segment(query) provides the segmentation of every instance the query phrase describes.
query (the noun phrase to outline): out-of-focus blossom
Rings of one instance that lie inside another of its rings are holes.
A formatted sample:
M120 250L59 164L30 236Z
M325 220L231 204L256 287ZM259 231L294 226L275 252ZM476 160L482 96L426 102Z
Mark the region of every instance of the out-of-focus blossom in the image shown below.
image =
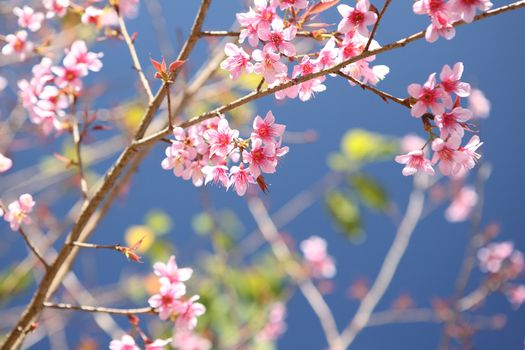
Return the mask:
M0 173L6 172L7 171L11 168L13 163L11 159L7 157L0 153Z
M409 176L421 171L434 176L435 172L433 168L432 169L431 161L424 156L424 151L419 149L419 150L410 151L407 154L395 156L395 162L402 164L406 164L401 173L405 176Z
M276 340L285 332L287 327L285 322L286 312L286 307L282 302L278 302L271 305L269 309L270 310L267 319L266 323L262 330L256 335L256 338L261 341L272 342Z
M203 337L188 330L181 328L183 329L176 329L173 336L172 345L175 349L180 350L210 350L212 346L211 342L207 339Z
M469 216L477 202L478 197L474 189L470 186L464 186L455 194L449 207L446 209L445 214L446 219L450 222L460 222L466 220Z
M472 112L474 116L480 118L484 118L488 117L491 107L491 102L487 99L482 91L478 89L472 89L471 93L468 99L468 107Z
M13 8L13 12L18 18L18 25L22 28L26 28L33 32L37 31L41 28L44 18L44 14L39 12L35 12L34 9L28 6L23 6L23 8L17 7Z
M512 252L514 251L514 247L513 243L509 241L497 243L491 243L486 246L479 249L477 255L479 262L481 270L485 272L495 273L499 272L502 267L504 261L511 256Z
M109 347L110 350L140 350L140 348L136 345L135 341L130 335L126 334L122 336L120 340L119 339L115 339L110 342Z
M6 213L4 215L4 219L11 224L10 225L11 230L16 231L19 229L21 224L30 224L32 221L29 215L32 211L35 204L34 200L30 194L22 194L18 200L12 202L8 205Z
M19 56L20 60L25 60L27 53L32 51L34 44L27 39L28 34L24 29L13 34L9 34L5 37L6 43L3 47L1 52L5 55L11 55L15 54Z
M301 242L300 247L304 255L307 267L309 270L313 277L322 278L332 278L336 272L335 264L333 258L327 254L327 242L322 238L317 236L313 236Z

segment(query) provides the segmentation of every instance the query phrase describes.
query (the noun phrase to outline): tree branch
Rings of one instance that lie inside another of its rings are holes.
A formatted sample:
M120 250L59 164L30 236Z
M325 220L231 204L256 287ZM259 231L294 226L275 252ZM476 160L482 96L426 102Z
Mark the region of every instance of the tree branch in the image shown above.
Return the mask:
M30 239L22 228L20 227L18 231L23 238L29 248L36 257L43 265L46 269L50 268L47 262L36 246Z
M91 312L121 315L149 314L156 314L157 312L154 308L150 307L137 308L123 309L103 307L92 306L82 305L75 305L63 303L56 303L46 302L42 305L47 308L48 308L72 311L76 311Z

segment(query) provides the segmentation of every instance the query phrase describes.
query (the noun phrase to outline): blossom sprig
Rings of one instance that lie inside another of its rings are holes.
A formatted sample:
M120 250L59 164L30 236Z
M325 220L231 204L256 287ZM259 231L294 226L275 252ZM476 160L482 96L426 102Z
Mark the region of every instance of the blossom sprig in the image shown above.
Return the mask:
M239 136L239 131L231 128L227 119L223 116L214 118L191 127L187 130L178 127L173 130L174 139L165 151L166 157L161 164L162 168L166 170L172 170L175 176L188 180L192 179L193 184L198 187L212 182L228 189L232 186L237 194L241 196L245 194L250 184L257 184L265 191L267 187L262 174L274 174L279 161L288 151L288 147L281 145L285 126L281 124L277 124L271 110L264 119L258 116L254 119L252 131L249 138L244 139Z
M165 83L174 83L171 79L172 74L186 62L183 60L176 60L172 62L167 66L166 62L163 56L161 62L157 61L150 57L150 60L155 69L155 78L161 80Z
M474 167L481 156L476 151L483 144L478 135L473 135L465 145L461 145L466 131L472 131L468 123L473 117L472 112L468 109L460 107L461 97L468 97L470 93L470 84L460 81L464 68L462 62L458 62L452 68L446 64L442 69L439 77L441 82L437 82L436 73L432 73L424 85L412 84L408 85L409 100L411 107L411 115L416 118L421 118L423 122L425 131L429 134L429 141L420 149L410 150L407 154L396 156L395 161L401 164L405 164L402 175L409 176L421 171L431 175L436 174L433 165L439 164L439 171L446 176L461 176ZM424 149L429 145L434 153L431 159L428 159ZM455 94L455 103L452 102ZM438 129L438 134L433 130Z
M334 277L336 272L335 260L327 253L327 241L318 236L311 236L311 237L301 242L300 247L305 259L305 267L310 275L315 278L323 278L328 279Z
M31 214L36 203L35 202L30 194L27 193L20 195L18 199L12 202L4 209L0 202L0 217L3 216L5 221L9 222L11 230L15 231L19 231L21 224L31 224L32 220L30 214Z
M241 27L238 41L241 46L231 43L226 44L225 51L227 57L220 66L230 72L230 76L234 81L244 73L254 73L263 77L270 88L285 83L292 79L314 73L360 54L365 50L378 48L379 44L371 38L369 28L375 24L378 19L375 8L366 0L358 0L355 8L342 4L336 7L342 17L336 31L329 34L323 34L319 32L310 32L309 37L323 41L327 40L326 44L316 51L307 53L298 53L296 46L299 39L298 29L309 24L318 25L318 23L308 23L311 18L335 5L318 3L308 7L308 1L297 1L255 0L248 12L236 14ZM382 65L371 66L375 58L371 56L344 67L342 71L358 80L375 85L389 73L389 67ZM318 77L275 93L276 99L293 98L308 101L318 93L326 90L323 77ZM249 45L243 46L246 40Z

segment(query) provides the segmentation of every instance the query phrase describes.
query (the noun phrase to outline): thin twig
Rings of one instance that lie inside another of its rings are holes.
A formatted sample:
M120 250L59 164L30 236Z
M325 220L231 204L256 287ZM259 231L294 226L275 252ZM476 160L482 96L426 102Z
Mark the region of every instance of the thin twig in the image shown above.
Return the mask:
M73 141L75 145L76 157L76 163L78 170L80 181L80 187L82 195L84 199L84 203L89 200L88 189L88 185L85 176L81 147L82 140L79 129L79 125L78 120L74 112L73 111L72 116Z
M301 270L301 266L293 259L292 254L286 244L282 239L275 225L269 215L261 200L257 197L251 197L248 201L248 206L252 215L258 226L260 231L266 240L270 245L275 256L284 267L288 275L293 279L319 319L328 343L331 348L339 338L339 335L336 323L332 313L322 295L313 283L311 279L306 276L299 276L298 274Z
M368 51L372 42L374 38L380 22L383 17L383 16L391 2L391 0L385 0L384 6L379 14L377 19L374 25L366 45L364 49L364 51Z
M414 183L414 188L410 196L405 214L398 228L395 238L383 262L377 277L371 288L361 302L355 315L349 324L341 334L341 341L336 349L346 349L353 342L357 335L368 323L375 308L385 293L392 280L402 258L408 246L410 239L421 216L425 200L424 192L427 185L428 176L424 175L415 176Z
M393 101L407 108L411 108L410 104L408 100L399 98L364 83L341 71L338 71L336 74L352 82L353 83L358 85L365 90L371 91L377 95L386 102L389 100Z
M63 310L74 311L92 312L109 314L124 315L147 314L156 314L157 312L154 308L150 307L136 308L124 309L103 307L83 305L75 305L63 303L56 303L44 302L43 307Z
M48 264L39 250L36 246L27 235L24 230L20 227L18 231L23 238L29 248L32 252L43 265L47 270L49 266Z
M241 33L237 31L201 31L199 34L200 37L238 37ZM302 37L313 38L317 39L320 37L324 38L328 38L334 35L338 35L338 32L322 33L322 36L320 36L316 33L311 31L300 31L296 33L296 36Z
M147 96L150 103L154 100L154 97L151 88L142 68L135 48L134 43L129 34L124 20L118 8L118 5L115 5L120 31L127 45L131 58L133 62L133 68L137 71L140 80L142 84Z

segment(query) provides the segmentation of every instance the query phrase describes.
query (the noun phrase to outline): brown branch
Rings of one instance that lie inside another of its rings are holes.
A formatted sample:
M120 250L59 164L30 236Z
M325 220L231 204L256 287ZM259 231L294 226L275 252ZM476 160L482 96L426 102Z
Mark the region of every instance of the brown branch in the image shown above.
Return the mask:
M403 47L412 42L422 39L425 35L425 30L386 45L380 48L362 53L331 67L293 79L285 83L259 91L252 92L240 98L213 110L194 117L176 126L186 128L236 108L250 102L309 80L332 73L336 73L343 68L350 64L365 58ZM500 14L525 7L525 0L521 0L514 3L491 10L478 15L474 18L473 22L485 19ZM134 145L139 146L154 142L168 134L170 130L165 129L137 141ZM466 24L464 21L457 21L452 26L457 27Z
M133 64L133 68L136 70L147 96L150 103L153 101L154 97L151 88L142 68L135 48L134 43L129 34L124 20L119 10L118 9L118 5L115 5L115 9L118 17L118 21L121 33L127 45Z
M47 308L54 309L66 310L71 311L77 311L90 312L111 314L118 315L125 315L148 314L156 314L157 312L154 308L150 307L137 308L123 309L103 307L92 306L82 305L75 305L63 303L56 303L46 302L42 305Z
M391 2L391 0L385 0L384 6L379 14L377 19L374 25L371 33L366 45L364 49L364 51L368 51L372 42L374 38L380 22L383 17L383 16Z
M372 86L366 84L339 70L336 74L350 81L355 84L360 86L362 89L370 91L377 95L386 102L389 100L393 101L407 108L411 108L409 101L406 99L401 99L392 95L382 91Z
M237 31L201 31L199 34L200 37L238 37L241 33ZM308 31L300 31L296 33L296 36L300 37L313 38L318 40L319 36L316 32ZM339 33L337 32L331 32L327 33L322 33L322 38L329 38Z
M20 227L18 231L23 238L29 248L36 257L43 265L46 269L50 268L47 262L36 246L27 235L24 230Z

